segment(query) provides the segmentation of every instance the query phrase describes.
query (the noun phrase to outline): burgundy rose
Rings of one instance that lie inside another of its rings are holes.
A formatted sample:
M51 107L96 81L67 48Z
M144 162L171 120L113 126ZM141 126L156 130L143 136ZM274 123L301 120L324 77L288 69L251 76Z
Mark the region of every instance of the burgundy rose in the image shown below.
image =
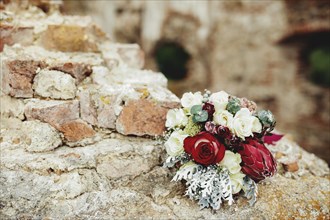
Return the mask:
M251 138L246 140L245 142L240 145L240 149L238 149L238 153L241 155L242 161L242 172L251 178L256 182L258 182L266 178L274 175L276 171L276 163L274 158L269 150L261 143L256 140Z
M208 102L204 104L202 108L203 110L207 111L208 115L208 119L206 120L211 121L213 119L213 115L215 111L214 105L210 103L208 103Z
M198 163L206 166L219 163L223 158L225 153L225 146L218 141L211 133L204 131L205 132L201 132L196 135L192 137L188 137L184 139L184 148L185 152L191 155L194 160Z
M220 125L217 125L215 131L216 129L216 134L220 137L227 139L231 138L231 136L232 136L230 131L228 127Z

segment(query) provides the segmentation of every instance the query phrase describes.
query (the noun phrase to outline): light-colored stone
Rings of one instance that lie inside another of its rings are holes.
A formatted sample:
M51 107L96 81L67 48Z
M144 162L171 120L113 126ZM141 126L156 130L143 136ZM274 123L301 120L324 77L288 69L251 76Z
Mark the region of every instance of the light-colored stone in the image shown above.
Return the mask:
M109 68L112 69L114 63L116 59L114 58L117 58L117 63L118 65L120 61L121 62L125 63L128 67L136 69L142 69L144 65L144 52L143 52L138 44L122 44L106 42L101 45L100 49L103 56Z
M104 61L100 53L94 53L90 52L82 53L66 52L54 51L50 51L38 46L33 45L24 47L18 44L16 44L10 47L5 45L2 55L3 61L4 59L15 60L21 59L24 60L32 60L42 62L48 65L42 66L44 67L49 66L49 68L60 68L69 72L67 73L75 72L71 68L69 63L73 63L73 69L80 69L79 65L94 66L103 65Z
M55 99L72 99L74 98L76 94L76 90L75 79L73 78L68 74L66 74L62 72L54 70L41 70L36 76L34 79L33 88L36 94L42 97L47 97Z
M24 121L23 124L22 129L24 133L25 137L24 136L25 148L26 150L32 152L41 152L50 151L58 147L62 144L62 141L59 134L55 128L51 126L47 123L45 123L38 121Z
M97 66L93 67L93 73L91 77L94 83L101 85L125 84L128 84L140 86L152 86L157 85L166 88L167 86L167 80L165 76L161 73L148 70L142 70L134 69L130 68L125 65L121 65L111 70L111 71L107 68L103 66Z
M117 98L119 91L112 91L106 92L108 91L99 86L90 86L85 88L81 87L77 95L79 97L80 105L80 114L82 119L91 124L102 128L106 128L115 129L115 122L117 117L115 113L115 107L118 102Z

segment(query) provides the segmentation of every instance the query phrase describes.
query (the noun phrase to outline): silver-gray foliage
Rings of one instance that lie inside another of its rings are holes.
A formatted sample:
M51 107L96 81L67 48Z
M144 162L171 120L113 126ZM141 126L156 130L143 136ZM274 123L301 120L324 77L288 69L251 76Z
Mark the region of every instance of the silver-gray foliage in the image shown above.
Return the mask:
M202 209L210 207L215 210L219 209L223 201L228 201L230 206L233 202L231 182L228 170L224 169L220 169L216 166L203 167L203 166L191 163L193 164L183 166L177 173L172 180L177 181L184 179L188 182L186 184L187 186L186 195L194 200L198 200L198 203Z
M255 204L257 197L258 192L257 185L252 179L247 176L245 176L243 180L244 180L243 185L244 196L248 199L249 199L249 203L251 207L252 206Z

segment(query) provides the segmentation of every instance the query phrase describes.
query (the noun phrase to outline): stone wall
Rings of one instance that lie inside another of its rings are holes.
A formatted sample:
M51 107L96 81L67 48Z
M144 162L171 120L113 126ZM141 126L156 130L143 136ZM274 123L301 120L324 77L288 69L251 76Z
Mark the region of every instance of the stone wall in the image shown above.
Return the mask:
M296 139L302 146L330 162L330 135L330 120L329 89L313 84L308 78L308 71L301 61L302 51L307 45L315 43L312 36L318 41L320 32L328 36L330 32L330 25L328 21L330 14L330 5L328 1L302 1L298 4L293 1L190 1L133 1L102 1L98 4L90 3L64 2L68 13L88 13L93 16L102 27L116 40L122 42L139 42L146 54L146 67L157 71L158 67L156 62L155 53L162 43L171 42L180 46L191 56L187 64L187 76L181 80L169 80L169 89L179 96L184 92L202 90L206 88L214 91L225 90L238 96L245 96L259 103L262 108L267 108L274 112L277 117L278 127L283 130L293 132ZM108 20L114 21L115 25L109 24Z
M163 133L167 109L178 107L179 99L167 89L167 80L162 74L148 70L143 70L144 59L143 52L137 44L118 44L108 38L88 17L74 16L63 16L57 11L58 5L51 4L47 1L32 1L36 6L8 4L1 6L1 42L5 42L1 54L1 90L0 103L1 107L0 164L0 219L111 219L115 218L130 219L177 219L188 218L211 219L277 219L290 218L329 219L329 168L324 161L303 150L287 135L274 147L268 146L278 160L278 174L272 179L259 185L259 198L254 207L250 207L245 199L237 197L233 206L224 205L219 212L212 212L208 209L200 210L197 204L185 197L183 184L171 182L174 171L162 167L165 157L164 145L157 137Z

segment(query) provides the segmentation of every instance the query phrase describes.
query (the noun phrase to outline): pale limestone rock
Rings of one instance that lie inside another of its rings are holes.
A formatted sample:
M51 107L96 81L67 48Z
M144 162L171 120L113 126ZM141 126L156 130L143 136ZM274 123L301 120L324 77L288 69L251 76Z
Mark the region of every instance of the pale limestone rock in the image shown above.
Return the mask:
M72 99L74 98L76 94L76 90L75 79L73 78L68 74L63 73L63 72L52 70L41 70L36 76L34 79L33 88L36 94L42 97L47 97L55 99Z
M62 144L62 141L60 136L56 129L48 124L49 123L45 123L38 121L24 121L23 124L22 129L24 133L25 137L24 136L25 148L26 150L32 152L41 152L50 151L58 147Z
M22 125L22 121L20 119L16 118L11 118L13 117L8 118L6 117L0 116L0 119L1 129L20 129Z
M115 127L116 116L115 111L115 106L117 102L118 104L117 97L118 91L108 92L100 87L98 86L90 86L86 88L80 88L77 96L79 97L80 105L80 110L81 118L87 122L93 125L97 125L98 127L105 128L109 128L114 129Z
M56 51L49 51L39 46L32 45L30 46L24 47L18 44L16 44L11 47L5 46L2 55L7 58L12 59L16 59L21 58L34 60L38 61L42 61L48 65L52 66L53 65L64 64L69 62L76 63L82 63L87 64L92 66L97 65L101 65L105 62L101 56L101 54L97 53L88 52L84 53L64 52Z
M157 85L166 88L167 86L167 80L165 76L161 73L148 70L141 70L130 68L125 65L121 65L111 70L103 66L93 66L93 73L91 77L94 83L101 85L125 84L137 85L144 86L152 86Z
M14 117L19 119L22 120L24 119L24 104L22 100L13 98L9 96L2 94L0 97L0 107L1 117L6 117L6 118L10 117Z
M102 43L100 47L102 55L106 62L107 66L111 69L118 65L123 63L127 65L128 67L136 69L141 69L144 65L144 52L143 52L138 44L124 44L105 42L106 43Z

